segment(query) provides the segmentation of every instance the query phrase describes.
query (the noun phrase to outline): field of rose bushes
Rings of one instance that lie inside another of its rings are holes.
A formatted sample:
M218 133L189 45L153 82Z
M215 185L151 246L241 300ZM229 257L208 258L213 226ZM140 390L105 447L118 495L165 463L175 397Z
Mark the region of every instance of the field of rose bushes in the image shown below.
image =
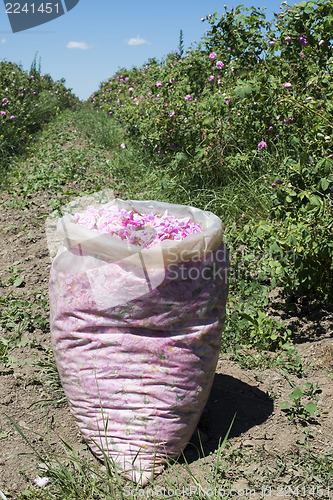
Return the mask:
M50 344L48 290L50 264L44 228L45 217L74 198L109 188L121 199L155 200L189 205L213 212L222 219L225 240L230 256L230 286L226 321L212 395L193 441L179 463L172 464L157 481L157 487L194 486L197 492L184 498L207 499L206 488L223 487L227 492L223 498L233 498L230 488L254 488L258 493L271 485L279 489L292 488L291 498L330 498L333 473L331 384L333 375L333 91L333 3L329 0L314 0L288 6L284 1L272 20L266 18L264 9L239 7L209 14L201 20L206 29L203 39L186 49L182 30L177 50L159 59L150 59L141 67L123 68L107 78L86 102L81 102L63 80L54 81L50 75L43 75L35 57L29 72L14 62L0 61L0 179L2 204L0 215L0 498L25 500L100 500L118 498L154 497L138 487L128 496L123 481L108 462L103 470L80 440L64 399ZM223 439L233 421L229 442Z
M267 271L272 283L283 287L288 294L299 291L318 294L324 298L333 298L332 263L333 251L331 225L333 188L332 105L333 92L332 71L333 64L332 39L333 8L331 2L318 0L288 6L282 1L281 11L270 23L261 9L239 7L201 19L209 26L201 42L185 52L181 33L178 51L169 54L161 61L151 60L141 68L122 69L100 85L100 89L91 96L90 102L100 112L108 115L126 130L126 138L140 143L155 159L165 196L185 202L191 201L209 208L222 216L229 228L231 220L237 229L230 236L259 254L266 279Z

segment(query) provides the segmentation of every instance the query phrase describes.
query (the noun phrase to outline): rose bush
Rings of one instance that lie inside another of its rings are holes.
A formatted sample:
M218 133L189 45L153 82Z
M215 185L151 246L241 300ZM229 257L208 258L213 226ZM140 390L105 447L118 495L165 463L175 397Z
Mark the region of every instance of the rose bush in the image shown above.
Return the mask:
M255 152L260 141L267 143L267 150L278 156L285 151L297 155L311 143L312 152L319 157L323 151L322 137L331 137L332 124L328 118L332 110L332 81L329 71L332 67L332 36L327 19L332 15L332 6L328 1L303 2L298 6L285 6L272 22L267 21L263 12L254 8L246 9L239 7L227 11L219 17L217 13L207 18L210 27L202 41L180 58L175 54L169 54L164 61L150 60L145 66L128 71L124 69L102 84L100 90L90 98L93 105L108 113L125 126L129 135L139 138L145 147L164 156L173 172L186 165L183 176L192 182L204 179L204 184L210 186L224 178L224 166L237 151L253 151L253 167L261 171L261 160Z
M1 155L0 168L6 169L8 156L14 153L21 152L34 132L40 128L42 124L48 121L64 108L75 109L78 100L65 85L63 80L54 82L49 74L42 75L36 67L36 61L32 65L30 71L24 71L20 65L2 60L0 64L0 151Z
M326 0L319 0L287 6L284 2L272 21L267 21L262 9L238 7L205 17L210 26L200 42L181 55L171 52L163 61L151 60L141 68L122 69L100 87L90 100L93 105L122 124L128 136L140 141L145 149L156 156L162 187L177 183L187 192L213 193L213 200L207 198L204 203L214 204L215 211L227 219L225 203L219 209L218 198L224 199L229 186L232 191L236 179L247 193L242 202L238 193L234 195L234 206L226 205L241 217L236 227L248 227L245 239L249 247L260 248L264 241L255 228L263 222L272 228L272 238L278 230L286 234L295 227L299 227L297 248L303 248L304 258L288 260L288 271L280 273L278 283L290 290L290 276L294 281L294 287L318 292L330 297L333 293L322 277L326 257L332 258L330 233L317 233L325 251L311 252L305 228L324 227L332 211L332 117L333 106L332 63L332 31L333 5ZM272 284L276 283L276 266L271 263ZM239 229L229 238L239 238ZM327 165L318 170L314 165ZM302 272L310 275L305 281ZM252 223L246 217L251 215L254 219Z

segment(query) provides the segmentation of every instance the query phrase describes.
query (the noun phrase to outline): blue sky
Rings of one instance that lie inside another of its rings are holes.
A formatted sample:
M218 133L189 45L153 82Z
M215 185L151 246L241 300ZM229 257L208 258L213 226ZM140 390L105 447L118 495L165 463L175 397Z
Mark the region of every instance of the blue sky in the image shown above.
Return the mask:
M67 84L80 99L86 99L99 88L99 84L111 76L121 67L141 66L144 62L153 57L160 59L169 52L177 49L180 29L182 29L186 47L199 40L209 25L201 22L201 18L216 11L224 13L224 3L230 8L242 4L246 6L265 7L266 17L271 20L274 12L280 12L281 0L246 0L242 1L216 0L168 0L164 2L153 0L97 0L80 0L77 6L62 16L41 26L13 34L6 13L4 3L0 1L0 60L6 60L22 64L23 68L28 70L37 51L37 60L41 59L41 73L48 73L55 79L65 78Z

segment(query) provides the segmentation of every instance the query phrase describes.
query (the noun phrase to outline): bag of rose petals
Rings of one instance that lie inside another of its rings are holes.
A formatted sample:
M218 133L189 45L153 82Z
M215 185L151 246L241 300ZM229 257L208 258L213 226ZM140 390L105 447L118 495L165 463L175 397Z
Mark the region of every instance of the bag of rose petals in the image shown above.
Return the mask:
M85 213L64 216L58 223L58 232L63 242L51 266L49 290L51 311L51 332L53 349L62 384L70 405L71 411L87 443L95 455L102 460L106 454L126 476L143 485L162 469L165 462L179 456L191 438L209 396L219 353L228 288L227 272L228 258L222 239L221 220L213 214L192 207L149 201L126 201L117 199L102 207L89 207Z

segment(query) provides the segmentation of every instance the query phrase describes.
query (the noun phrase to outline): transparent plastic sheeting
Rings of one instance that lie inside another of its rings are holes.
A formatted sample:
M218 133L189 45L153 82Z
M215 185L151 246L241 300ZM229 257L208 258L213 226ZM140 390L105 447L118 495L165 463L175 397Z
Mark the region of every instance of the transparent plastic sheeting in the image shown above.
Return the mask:
M127 477L142 484L162 470L165 462L179 456L191 438L209 396L220 349L221 335L225 318L225 308L228 290L228 256L222 240L222 223L214 214L192 207L155 202L114 199L109 203L139 213L168 214L181 218L188 217L203 228L203 232L193 234L180 241L165 240L144 250L112 236L87 229L77 224L73 215L68 213L58 221L56 240L63 241L52 263L49 288L51 312L51 333L53 349L62 384L72 412L85 440L95 455L103 461L106 454Z

